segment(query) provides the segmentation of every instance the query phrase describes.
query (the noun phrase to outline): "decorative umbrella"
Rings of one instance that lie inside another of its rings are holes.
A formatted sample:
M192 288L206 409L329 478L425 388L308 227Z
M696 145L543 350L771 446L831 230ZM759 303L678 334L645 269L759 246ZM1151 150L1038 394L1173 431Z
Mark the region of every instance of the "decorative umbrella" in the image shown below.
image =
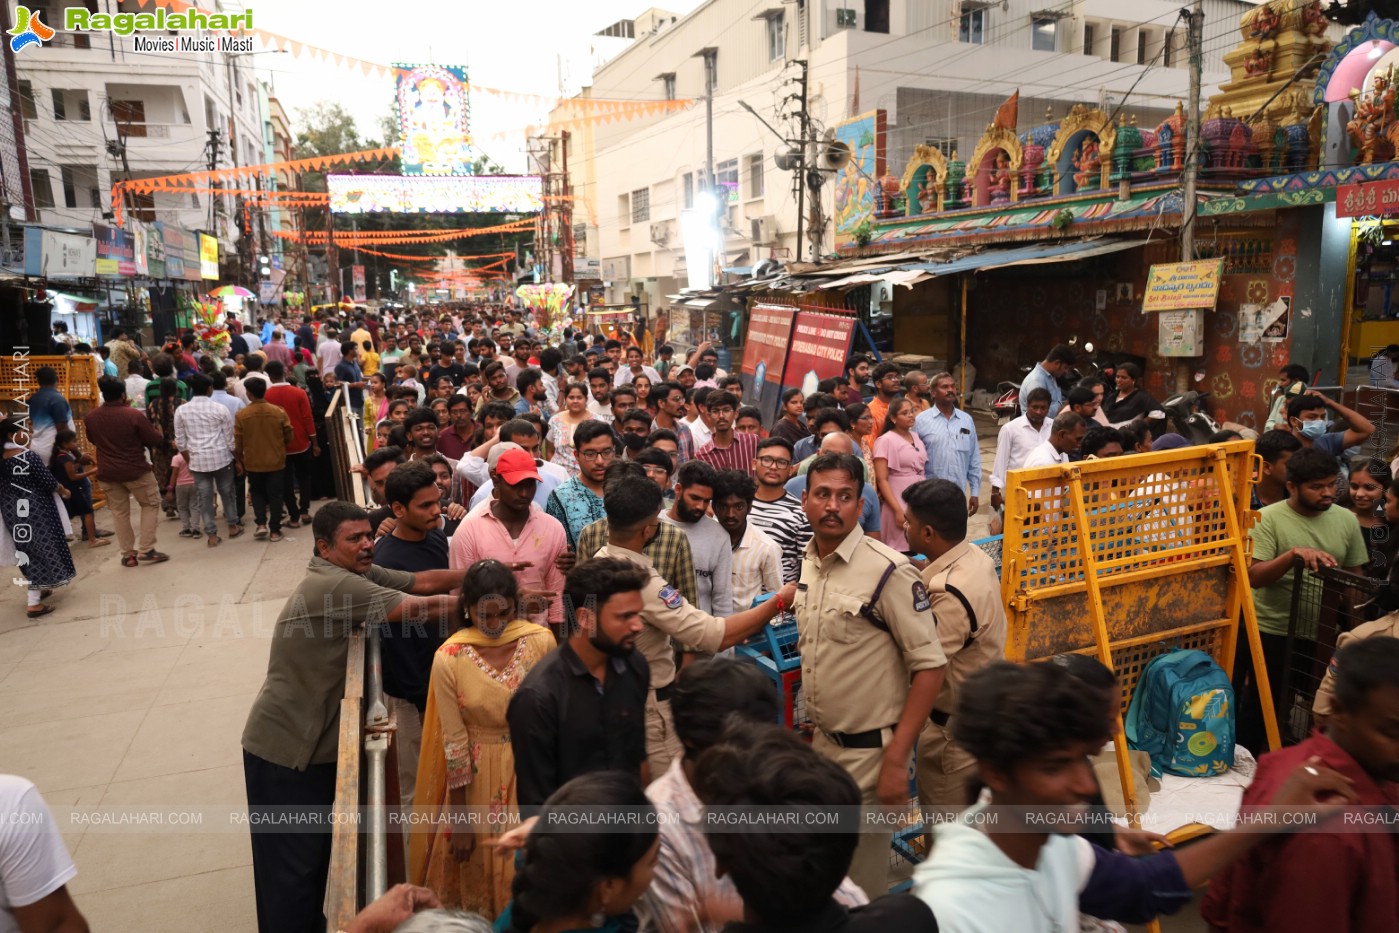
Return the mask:
M221 298L234 297L247 298L256 297L254 293L245 288L235 285L226 285L215 289L206 294L209 297Z

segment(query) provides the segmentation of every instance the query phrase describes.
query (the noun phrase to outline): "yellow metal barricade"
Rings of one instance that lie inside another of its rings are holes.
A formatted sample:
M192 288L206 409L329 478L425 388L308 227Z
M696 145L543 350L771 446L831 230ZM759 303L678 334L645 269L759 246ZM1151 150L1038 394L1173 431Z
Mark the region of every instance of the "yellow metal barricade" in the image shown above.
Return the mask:
M1117 674L1126 708L1140 674L1150 661L1167 650L1198 649L1210 655L1231 675L1242 621L1256 672L1270 747L1278 747L1279 739L1247 575L1249 544L1247 532L1258 514L1247 510L1256 468L1252 442L1240 441L1009 472L1007 482L1001 591L1008 610L1007 658L1029 662L1069 651L1092 654ZM1121 729L1114 741L1124 796L1133 823L1139 814Z

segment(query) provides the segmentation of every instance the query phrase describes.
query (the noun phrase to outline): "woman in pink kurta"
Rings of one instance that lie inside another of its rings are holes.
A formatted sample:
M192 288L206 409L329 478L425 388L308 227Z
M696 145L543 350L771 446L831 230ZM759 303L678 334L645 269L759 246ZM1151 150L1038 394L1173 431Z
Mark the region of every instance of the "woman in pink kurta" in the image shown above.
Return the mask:
M903 491L923 478L927 457L925 445L912 428L916 414L912 402L905 398L891 404L881 434L874 443L873 454L876 489L882 502L881 529L883 542L896 550L908 552L910 548L905 536Z

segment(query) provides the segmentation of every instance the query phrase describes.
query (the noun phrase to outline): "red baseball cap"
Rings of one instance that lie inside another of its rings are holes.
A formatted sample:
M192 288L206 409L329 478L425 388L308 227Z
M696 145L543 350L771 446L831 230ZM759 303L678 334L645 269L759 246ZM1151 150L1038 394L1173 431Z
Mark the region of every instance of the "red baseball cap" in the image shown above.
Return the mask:
M525 479L533 479L537 481L541 479L533 457L526 451L522 449L506 450L499 458L496 465L496 472L506 484L513 486Z

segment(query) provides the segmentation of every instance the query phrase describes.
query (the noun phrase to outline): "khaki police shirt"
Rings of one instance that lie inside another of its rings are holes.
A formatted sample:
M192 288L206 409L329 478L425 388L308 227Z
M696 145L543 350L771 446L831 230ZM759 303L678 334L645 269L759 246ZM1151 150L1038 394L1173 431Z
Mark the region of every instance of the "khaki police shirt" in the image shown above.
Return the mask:
M651 689L665 688L675 679L675 667L672 639L684 646L712 653L720 650L725 634L725 620L708 614L686 601L676 588L668 584L645 555L609 544L599 549L594 556L620 558L645 569L650 574L642 590L644 629L637 639L636 646L649 663Z
M1341 633L1337 638L1336 651L1356 641L1377 637L1399 637L1399 611L1386 615L1376 620L1365 623L1348 632ZM1313 708L1313 715L1327 717L1334 713L1334 701L1335 661L1334 654L1322 682L1316 691ZM1247 650L1245 643L1240 639L1240 650Z
M806 545L794 607L798 625L805 707L814 725L828 733L857 733L894 726L900 718L912 673L944 667L948 663L940 643L930 597L915 569L902 554L869 537L858 527L824 560L818 556L815 538ZM890 563L896 565L874 608L889 628L885 633L860 614Z
M955 711L961 686L972 673L996 661L1003 660L1007 635L1007 620L994 560L979 547L963 540L924 569L922 578L931 598L938 634L948 665L943 684L935 704L935 710L950 714ZM976 630L973 636L971 615L952 590L960 592L976 617Z

